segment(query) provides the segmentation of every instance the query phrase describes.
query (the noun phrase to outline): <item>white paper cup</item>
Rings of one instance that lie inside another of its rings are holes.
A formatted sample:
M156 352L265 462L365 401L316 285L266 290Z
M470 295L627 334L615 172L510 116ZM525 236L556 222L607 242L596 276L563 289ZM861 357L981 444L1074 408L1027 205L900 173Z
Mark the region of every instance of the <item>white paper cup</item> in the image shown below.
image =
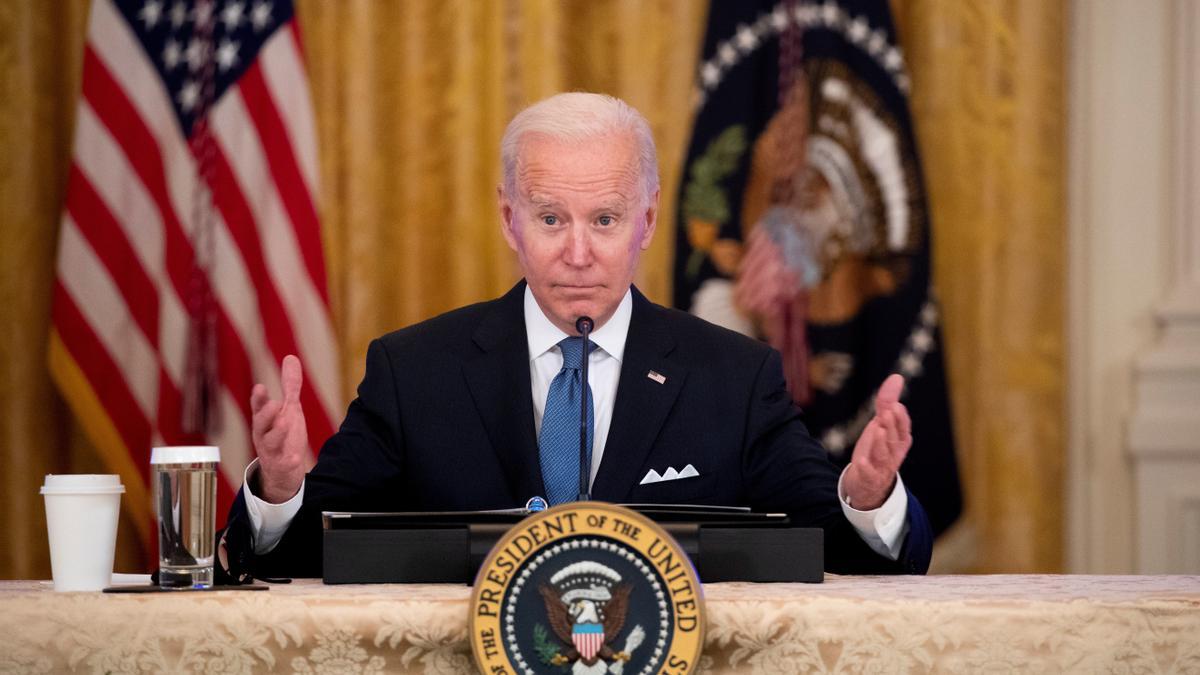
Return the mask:
M118 475L97 475L93 474L59 475L46 475L40 492L44 496L54 585L55 591L98 591L111 584L121 495L125 490Z

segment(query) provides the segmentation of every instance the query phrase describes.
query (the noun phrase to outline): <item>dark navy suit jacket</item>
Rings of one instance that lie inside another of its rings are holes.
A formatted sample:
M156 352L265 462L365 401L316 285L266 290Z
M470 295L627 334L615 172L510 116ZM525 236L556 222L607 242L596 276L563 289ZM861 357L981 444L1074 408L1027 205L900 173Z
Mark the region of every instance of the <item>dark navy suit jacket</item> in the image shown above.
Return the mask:
M339 430L322 448L315 468L307 475L303 506L278 545L269 554L254 556L243 494L239 493L228 519L226 543L233 567L261 576L321 576L321 510L374 511L492 509L522 507L531 496L544 495L534 425L522 282L499 299L462 308L374 340L368 349L365 376ZM619 503L688 503L749 506L760 512L786 512L796 526L819 526L825 530L827 571L843 573L925 573L931 557L932 535L928 519L916 499L908 495L909 531L898 561L891 561L871 551L844 517L836 492L839 471L828 461L825 450L809 435L787 391L778 352L761 343L679 311L652 304L634 288L631 320L610 430L592 492L593 499ZM639 485L648 470L681 469L690 463L700 472L697 477ZM661 383L647 376L652 370L666 377Z

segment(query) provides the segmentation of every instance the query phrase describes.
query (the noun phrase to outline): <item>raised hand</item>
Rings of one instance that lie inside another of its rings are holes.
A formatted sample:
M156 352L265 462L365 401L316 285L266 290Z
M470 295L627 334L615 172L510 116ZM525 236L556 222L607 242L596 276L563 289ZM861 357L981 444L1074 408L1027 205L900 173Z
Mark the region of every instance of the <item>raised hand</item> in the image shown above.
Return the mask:
M304 414L299 400L304 376L297 356L287 355L281 365L282 401L270 399L266 387L260 383L253 387L250 399L252 415L252 440L259 462L257 495L269 503L282 503L293 497L299 490L305 475L315 463L309 446Z
M855 446L850 465L843 480L843 486L853 508L860 510L870 510L880 507L889 495L894 487L898 470L912 445L911 422L906 407L898 401L904 385L904 378L898 374L892 374L882 384L876 398L876 413L867 425Z

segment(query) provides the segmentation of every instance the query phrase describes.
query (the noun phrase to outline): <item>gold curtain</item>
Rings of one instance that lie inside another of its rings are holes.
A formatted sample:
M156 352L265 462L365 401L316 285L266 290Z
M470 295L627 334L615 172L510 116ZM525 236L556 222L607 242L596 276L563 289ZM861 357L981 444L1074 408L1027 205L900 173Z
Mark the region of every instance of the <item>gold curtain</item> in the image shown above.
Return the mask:
M623 98L647 115L659 145L663 178L662 214L672 214L675 188L689 130L689 96L707 4L693 1L587 0L344 2L300 0L299 12L314 94L322 165L322 221L348 397L360 378L367 345L375 336L458 306L496 296L509 288L520 275L499 230L495 188L499 181L498 143L506 123L520 108L558 91L581 89L606 92ZM643 261L638 283L652 298L669 299L672 235L669 216Z
M462 304L494 296L512 285L518 274L497 227L498 140L508 118L522 106L559 90L595 89L623 97L646 114L656 133L663 176L662 228L643 261L637 283L655 300L670 298L673 200L690 124L690 90L707 4L693 0L345 0L298 0L314 102L321 159L321 217L347 402L359 378L370 338ZM953 569L1025 571L1058 569L1061 546L1062 383L1063 223L1062 6L1034 1L912 0L894 5L914 78L914 107L933 204L936 272L945 310L951 382L970 516L942 555ZM87 0L0 4L0 339L0 579L50 576L38 485L44 472L102 470L50 384L44 359L58 222L69 156ZM129 522L121 523L117 568L145 569L145 558Z
M893 4L913 82L911 103L924 164L933 219L934 273L943 308L944 332L959 453L966 494L967 517L941 547L941 567L973 571L1061 571L1063 563L1066 434L1065 401L1066 200L1065 187L1066 14L1063 1L1016 0L903 0Z

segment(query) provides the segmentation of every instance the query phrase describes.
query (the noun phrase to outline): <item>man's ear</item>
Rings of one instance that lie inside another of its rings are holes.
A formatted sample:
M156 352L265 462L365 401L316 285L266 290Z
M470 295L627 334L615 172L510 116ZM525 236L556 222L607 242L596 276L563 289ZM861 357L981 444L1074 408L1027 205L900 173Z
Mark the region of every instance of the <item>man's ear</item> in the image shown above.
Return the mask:
M640 244L640 248L644 250L648 249L652 241L656 229L659 206L660 190L656 190L654 194L651 198L645 212L645 227Z
M517 251L517 241L514 221L515 215L514 206L502 184L497 186L497 194L498 204L501 220L501 228L504 238L512 250Z

